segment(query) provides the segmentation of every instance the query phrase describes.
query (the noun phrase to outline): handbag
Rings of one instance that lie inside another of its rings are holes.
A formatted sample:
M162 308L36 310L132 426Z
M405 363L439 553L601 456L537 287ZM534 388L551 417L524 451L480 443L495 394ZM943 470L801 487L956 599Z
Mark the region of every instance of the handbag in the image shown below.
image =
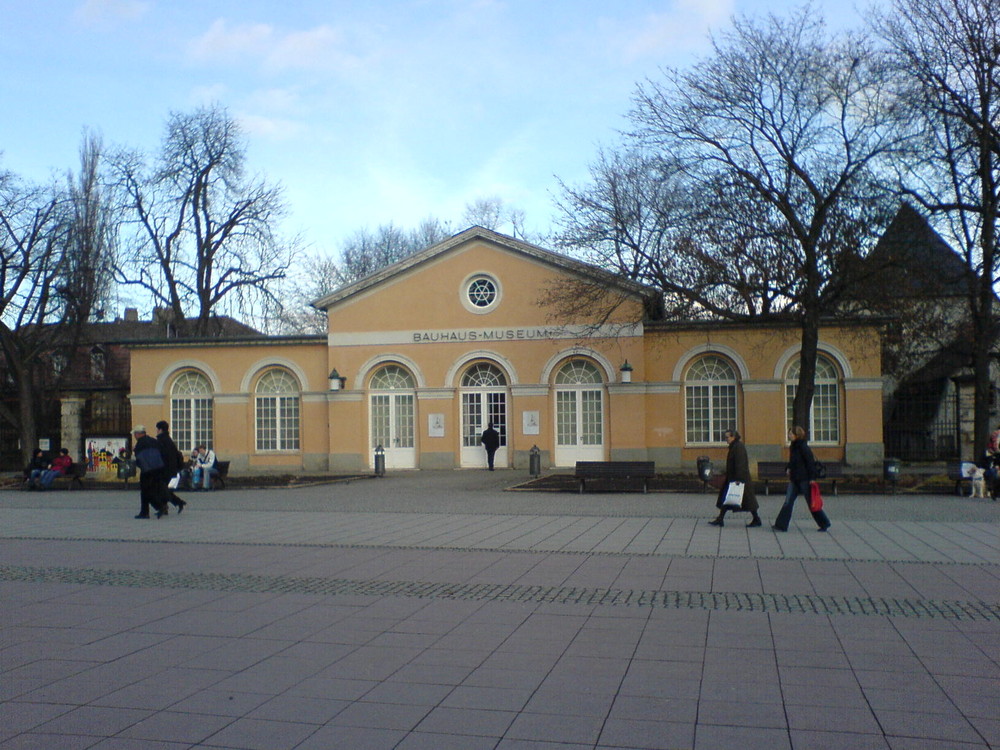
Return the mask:
M169 489L177 489L179 485L181 476L178 474L173 477L169 480L167 485Z
M812 481L809 486L809 494L808 503L810 511L814 513L818 512L823 509L823 500L818 482Z
M165 464L162 455L158 447L149 447L135 453L135 457L136 463L142 471L153 471L165 468Z
M742 506L744 491L744 482L733 481L728 485L725 497L723 501L723 506L739 508Z

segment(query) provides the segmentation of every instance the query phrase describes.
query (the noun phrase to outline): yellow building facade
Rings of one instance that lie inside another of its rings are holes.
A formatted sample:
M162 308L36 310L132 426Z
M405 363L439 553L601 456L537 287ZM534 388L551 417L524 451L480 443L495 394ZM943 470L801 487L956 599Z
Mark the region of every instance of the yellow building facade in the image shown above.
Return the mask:
M487 461L478 437L490 422L502 435L496 466L526 469L531 448L538 447L543 466L570 467L578 460L654 460L659 471L691 471L699 455L724 460L723 430L735 427L744 434L751 460L778 460L784 455L790 405L797 379L799 330L796 326L704 323L679 325L650 320L651 291L539 247L475 227L315 302L328 313L327 336L162 342L133 347L130 400L135 421L150 424L166 418L182 451L204 441L231 464L231 473L364 472L372 470L376 448L382 450L389 470L481 468ZM877 329L859 323L823 327L810 434L818 457L861 467L876 466L882 459L880 344ZM620 303L609 317L583 312L575 320L555 319L550 301L555 291L580 279L599 280Z

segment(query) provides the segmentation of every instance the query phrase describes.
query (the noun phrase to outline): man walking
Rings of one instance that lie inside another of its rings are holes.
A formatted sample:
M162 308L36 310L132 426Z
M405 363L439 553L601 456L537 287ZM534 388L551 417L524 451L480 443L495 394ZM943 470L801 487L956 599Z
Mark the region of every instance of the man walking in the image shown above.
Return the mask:
M157 433L156 440L163 455L165 466L162 478L162 497L176 506L177 512L181 514L187 502L179 498L168 485L171 478L178 475L182 461L182 457L169 434L169 424L162 420L156 423Z
M494 428L494 424L490 422L487 428L482 434L480 442L484 447L487 453L488 469L494 471L494 460L495 454L500 445L500 435Z
M145 426L140 424L133 427L133 454L140 473L140 511L136 519L150 519L150 506L156 510L156 517L159 518L167 513L166 502L162 494L162 489L165 485L164 473L166 465L159 445L155 439L147 434Z

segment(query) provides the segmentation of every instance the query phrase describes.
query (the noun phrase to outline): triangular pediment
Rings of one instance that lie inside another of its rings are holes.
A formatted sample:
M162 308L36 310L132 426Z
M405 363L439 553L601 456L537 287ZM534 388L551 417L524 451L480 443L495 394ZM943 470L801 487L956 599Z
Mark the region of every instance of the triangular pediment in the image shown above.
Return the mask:
M314 307L327 310L395 281L433 263L441 262L451 254L455 254L476 243L485 244L498 251L509 253L546 266L560 273L605 286L627 296L633 296L638 300L647 300L657 296L656 290L629 280L573 258L480 226L472 226L464 231L384 268L358 281L343 287L313 302Z

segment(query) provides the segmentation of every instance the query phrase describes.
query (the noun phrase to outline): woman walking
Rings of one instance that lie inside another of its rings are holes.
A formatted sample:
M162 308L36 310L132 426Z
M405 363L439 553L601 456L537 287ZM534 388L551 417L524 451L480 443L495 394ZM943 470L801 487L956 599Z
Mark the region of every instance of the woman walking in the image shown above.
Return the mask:
M786 471L789 477L789 482L784 503L772 528L778 531L787 531L795 502L799 495L803 495L808 502L811 481L816 479L815 459L806 439L805 429L795 425L788 433L790 444L790 456ZM823 510L810 511L820 530L826 532L832 524Z
M752 513L752 520L746 527L760 527L762 523L758 513L759 505L751 482L748 455L740 434L735 430L728 430L724 432L724 437L729 446L726 460L725 481L717 499L716 506L719 510L719 515L709 523L716 526L724 527L724 517L727 511L744 511ZM730 483L735 482L743 482L744 487L742 503L739 508L723 505Z

